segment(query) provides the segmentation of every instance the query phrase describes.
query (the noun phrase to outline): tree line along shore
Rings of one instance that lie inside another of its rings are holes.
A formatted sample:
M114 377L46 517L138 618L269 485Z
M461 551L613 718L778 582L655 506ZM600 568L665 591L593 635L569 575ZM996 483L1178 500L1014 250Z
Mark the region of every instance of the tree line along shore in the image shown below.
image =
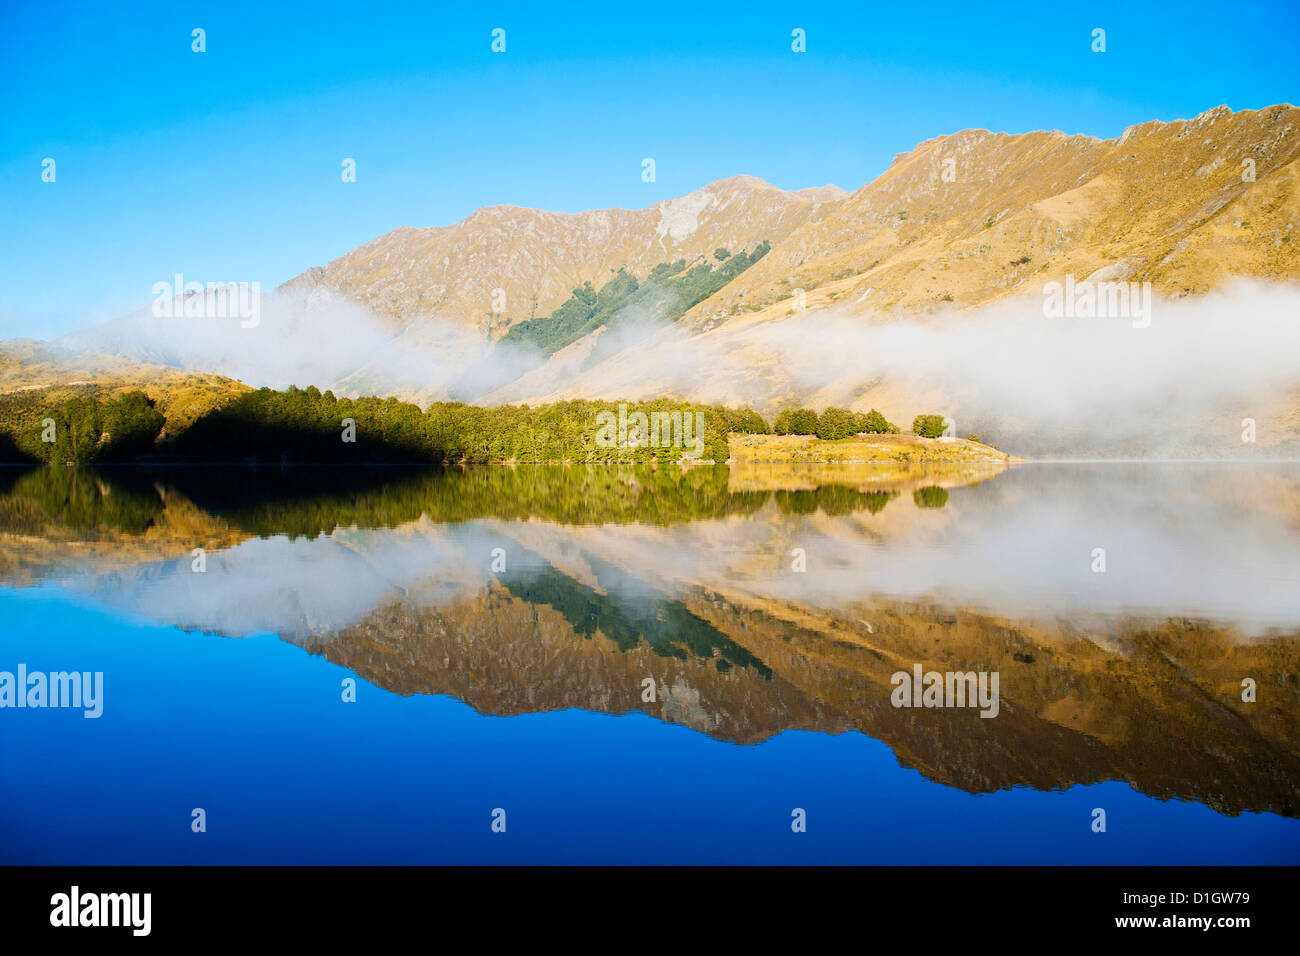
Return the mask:
M436 402L425 408L393 398L341 398L315 387L250 390L204 413L175 433L154 399L142 391L116 392L92 386L67 395L31 390L0 395L0 462L64 464L154 461L196 462L355 463L661 463L688 460L723 463L734 458L737 437L749 451L772 435L768 451L779 458L784 446L775 436L801 436L805 454L809 441L840 442L865 436L910 438L875 409L865 413L839 407L782 409L771 423L755 409L685 403L669 399L635 402L574 400L538 405L477 406L458 402ZM922 414L913 421L914 436L936 439L943 431L943 416ZM599 426L612 421L616 409L620 417L617 432Z

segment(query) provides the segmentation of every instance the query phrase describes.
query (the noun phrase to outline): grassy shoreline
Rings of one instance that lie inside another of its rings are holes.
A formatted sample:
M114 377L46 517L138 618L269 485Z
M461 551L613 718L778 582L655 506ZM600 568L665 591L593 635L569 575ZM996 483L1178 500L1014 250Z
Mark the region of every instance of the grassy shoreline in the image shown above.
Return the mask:
M850 464L880 462L990 462L1010 463L1024 461L990 446L967 439L926 438L903 434L862 434L843 439L827 440L801 435L763 435L734 433L729 436L729 463L741 465L750 464Z

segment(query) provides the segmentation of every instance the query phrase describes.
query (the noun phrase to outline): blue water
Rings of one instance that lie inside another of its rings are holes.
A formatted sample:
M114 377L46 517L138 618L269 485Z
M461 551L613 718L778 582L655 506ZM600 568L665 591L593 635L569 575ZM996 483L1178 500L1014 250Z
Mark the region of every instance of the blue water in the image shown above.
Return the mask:
M340 684L349 672L271 635L234 639L153 625L48 586L25 590L0 589L0 669L104 671L104 713L95 721L74 710L0 710L0 862L41 864L296 863L895 863L1275 864L1300 862L1300 821L1263 813L1226 817L1200 804L1154 800L1116 782L1045 793L1023 788L978 796L931 782L899 764L888 747L863 735L787 731L757 746L736 746L645 715L608 716L573 710L517 717L488 717L446 696L398 696L359 680L356 703L343 703ZM1090 826L1095 806L1107 811L1107 833L1093 833ZM206 810L207 832L191 832L191 810ZM807 832L791 832L793 808L807 811ZM493 808L506 810L506 833L490 830Z

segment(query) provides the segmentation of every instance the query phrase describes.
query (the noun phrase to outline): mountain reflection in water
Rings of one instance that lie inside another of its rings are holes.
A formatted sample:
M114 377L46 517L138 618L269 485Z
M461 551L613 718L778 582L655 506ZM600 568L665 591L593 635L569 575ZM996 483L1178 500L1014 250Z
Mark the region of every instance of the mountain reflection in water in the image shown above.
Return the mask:
M235 637L271 631L395 694L447 694L486 714L509 715L575 708L608 714L639 711L736 744L755 744L786 730L857 731L888 744L902 764L947 785L978 794L1021 785L1044 790L1117 779L1152 797L1194 800L1230 816L1249 810L1296 816L1300 774L1300 468L1282 465L1033 465L1014 466L626 469L579 466L426 470L306 469L9 469L0 474L0 579L9 586L52 585L159 623ZM890 703L891 675L918 665L938 671L998 671L1002 701L996 720L962 709L896 709ZM1242 678L1256 681L1258 702L1241 701ZM1097 548L1105 550L1106 572L1094 572Z

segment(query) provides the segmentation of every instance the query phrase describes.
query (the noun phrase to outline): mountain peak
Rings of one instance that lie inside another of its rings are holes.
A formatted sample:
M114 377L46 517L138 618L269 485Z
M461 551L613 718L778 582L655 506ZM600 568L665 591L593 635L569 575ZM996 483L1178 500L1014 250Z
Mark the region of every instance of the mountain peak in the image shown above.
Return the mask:
M732 176L717 180L702 188L707 189L754 189L779 190L779 188L759 177L749 174L737 174Z
M450 319L496 338L520 321L550 314L584 281L600 287L622 268L643 279L657 265L684 259L693 262L707 260L720 248L736 251L779 240L847 194L834 185L787 192L754 175L740 174L710 183L690 193L633 210L614 208L560 214L508 204L481 207L456 224L418 229L404 227L384 234L323 267L309 270L286 285L326 287L361 302L378 314L402 320L432 316Z

